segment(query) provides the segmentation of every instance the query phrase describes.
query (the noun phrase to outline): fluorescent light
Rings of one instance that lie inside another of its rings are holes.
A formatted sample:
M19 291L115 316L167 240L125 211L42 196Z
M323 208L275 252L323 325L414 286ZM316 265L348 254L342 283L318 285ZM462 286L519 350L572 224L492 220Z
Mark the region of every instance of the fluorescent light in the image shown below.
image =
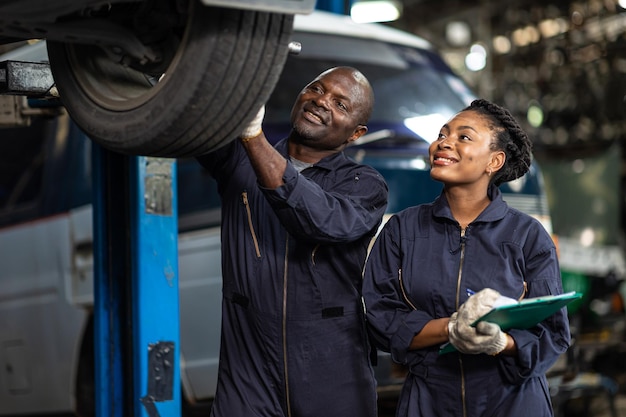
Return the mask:
M404 120L404 125L409 129L418 135L427 142L431 143L437 139L442 126L446 123L447 119L444 115L437 113L411 117Z
M358 23L384 22L397 20L400 17L402 5L397 1L389 0L367 0L365 1L355 1L351 7L351 11L350 13L353 20Z

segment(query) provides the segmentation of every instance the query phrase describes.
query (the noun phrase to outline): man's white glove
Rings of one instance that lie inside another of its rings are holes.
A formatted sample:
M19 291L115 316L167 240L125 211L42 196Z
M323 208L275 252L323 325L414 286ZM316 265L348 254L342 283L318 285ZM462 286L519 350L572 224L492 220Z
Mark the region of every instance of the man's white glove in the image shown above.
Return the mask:
M468 326L460 326L458 321L454 320L456 325L449 326L449 338L450 342L458 351L468 354L478 354L482 353L490 355L496 355L503 351L507 345L507 337L497 324L484 321L478 323L476 327ZM451 316L451 323L454 321Z
M244 143L255 137L259 136L262 131L262 123L264 118L265 110L265 106L262 106L254 118L244 129L240 134L240 138Z
M493 309L495 301L500 297L500 293L490 288L486 288L469 297L467 301L459 307L458 311L451 316L448 326L449 336L450 342L460 351L464 353L481 353L496 354L503 350L506 346L507 340L506 336L496 324L484 322L480 322L475 328L471 325L478 319Z

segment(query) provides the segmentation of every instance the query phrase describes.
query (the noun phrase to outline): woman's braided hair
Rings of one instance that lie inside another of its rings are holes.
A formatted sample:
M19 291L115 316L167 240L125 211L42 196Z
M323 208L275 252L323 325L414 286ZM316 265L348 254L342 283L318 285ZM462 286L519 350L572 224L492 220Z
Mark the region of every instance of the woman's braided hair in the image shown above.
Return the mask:
M494 150L501 150L505 152L506 156L506 160L504 165L500 170L496 172L492 180L495 185L499 185L505 182L511 181L524 175L529 169L531 161L532 149L532 144L528 136L523 130L508 110L496 104L484 99L476 99L467 107L462 111L474 111L487 117L494 124L490 126L495 132L495 136L496 142L491 145Z

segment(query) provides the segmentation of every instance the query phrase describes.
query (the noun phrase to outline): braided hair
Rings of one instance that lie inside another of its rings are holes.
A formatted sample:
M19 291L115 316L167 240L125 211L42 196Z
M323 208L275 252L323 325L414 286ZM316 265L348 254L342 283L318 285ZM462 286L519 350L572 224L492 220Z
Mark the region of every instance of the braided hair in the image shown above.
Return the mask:
M495 137L496 141L490 145L493 150L503 150L506 156L506 162L501 169L495 173L492 182L497 185L516 179L524 175L529 169L531 161L532 149L532 144L528 136L522 129L508 110L496 104L484 99L476 99L467 107L462 111L474 111L485 116L493 123L489 127L496 132Z

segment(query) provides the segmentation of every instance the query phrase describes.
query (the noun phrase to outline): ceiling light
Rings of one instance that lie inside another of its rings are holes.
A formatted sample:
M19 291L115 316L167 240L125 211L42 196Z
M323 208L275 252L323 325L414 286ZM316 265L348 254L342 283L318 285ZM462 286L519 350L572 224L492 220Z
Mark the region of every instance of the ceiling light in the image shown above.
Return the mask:
M499 54L506 54L510 52L511 50L511 43L509 39L507 37L500 35L493 38L492 44L494 51L498 53Z
M447 40L450 45L455 46L464 46L469 44L471 40L471 31L470 27L467 22L458 21L454 21L448 23L445 28L445 35Z
M356 1L352 4L350 14L353 20L358 23L379 22L384 22L397 20L401 14L402 6L400 2L391 0L363 0L361 1Z
M485 47L479 44L475 44L470 48L470 52L466 55L465 60L465 64L467 68L471 71L479 71L485 68L486 64L487 56L487 52Z

